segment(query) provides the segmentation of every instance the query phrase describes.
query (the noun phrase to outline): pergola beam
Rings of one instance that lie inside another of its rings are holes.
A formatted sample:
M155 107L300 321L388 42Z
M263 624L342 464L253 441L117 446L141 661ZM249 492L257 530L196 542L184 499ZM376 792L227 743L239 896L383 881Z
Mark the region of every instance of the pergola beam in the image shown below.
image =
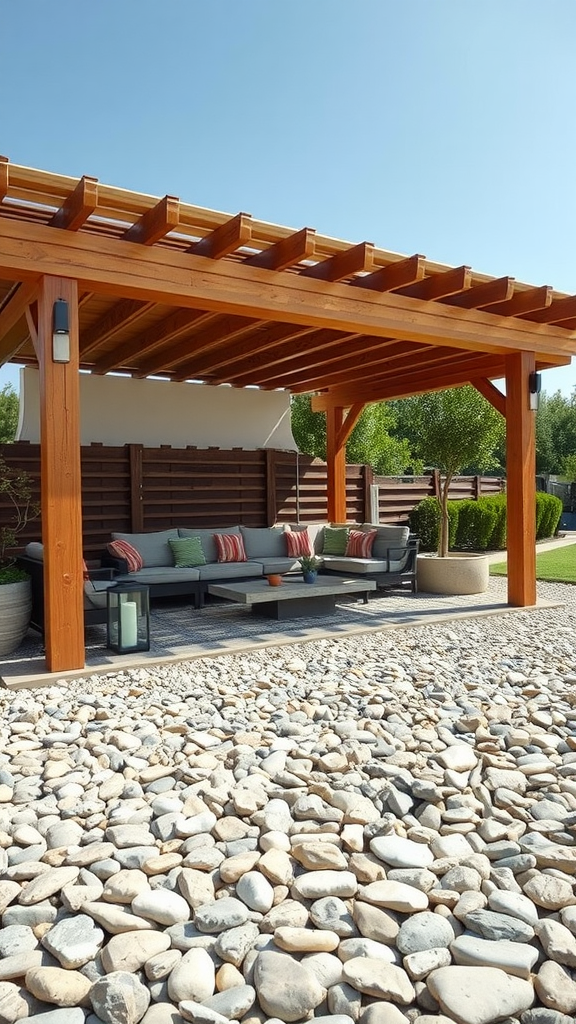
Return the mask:
M180 215L180 200L176 197L167 195L156 204L156 205L145 212L140 219L125 232L123 237L124 241L133 242L149 246L153 245L158 241L163 238L171 231L178 227Z
M250 215L241 212L215 229L199 241L190 246L188 250L192 254L213 259L220 259L250 242L252 233L252 219Z
M535 361L532 353L518 352L507 357L506 380L506 436L507 504L507 552L508 603L513 606L524 607L536 604L535 544L536 540L535 519L535 412L529 409L529 375L535 371Z
M389 291L415 283L423 279L425 274L425 257L417 254L411 257L397 261L385 267L380 268L365 276L358 278L353 282L356 286L382 292Z
M505 419L506 416L506 397L490 380L483 378L476 378L470 382L490 403Z
M304 229L274 243L270 247L255 255L243 261L246 266L277 271L283 270L313 256L315 247L315 230L307 228Z
M0 219L0 274L17 275L23 280L33 276L38 265L55 274L78 279L81 288L103 293L225 313L326 328L431 344L441 344L483 352L495 351L501 354L520 350L570 355L576 343L572 333L549 325L532 324L512 318L502 321L487 313L457 309L442 303L418 302L397 293L383 293L375 304L372 292L337 283L330 285L330 303L326 302L325 284L293 275L279 276L231 261L212 261L163 248L145 247L83 233L59 232L41 225ZM432 278L411 287L419 288Z
M170 314L162 322L135 338L114 349L97 359L92 369L95 374L101 375L113 370L129 367L134 359L142 356L175 341L185 335L190 334L193 329L210 322L215 318L215 314L185 309L180 309Z
M0 311L0 365L10 360L20 349L27 339L12 341L9 333L12 329L25 314L27 309L36 298L38 293L38 281L32 280L19 285Z
M370 270L373 264L374 244L363 242L358 245L346 250L301 271L301 276L332 282L339 281L351 276L358 272Z
M68 197L62 207L54 214L49 226L77 232L95 211L98 205L98 178L83 176L72 193Z

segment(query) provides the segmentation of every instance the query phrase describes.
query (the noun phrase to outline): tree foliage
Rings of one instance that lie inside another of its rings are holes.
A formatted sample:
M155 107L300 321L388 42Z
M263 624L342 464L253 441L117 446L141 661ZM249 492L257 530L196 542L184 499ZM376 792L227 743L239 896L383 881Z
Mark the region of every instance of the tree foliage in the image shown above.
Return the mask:
M6 384L0 392L0 443L12 443L15 437L18 423L19 407L19 401L16 393L10 384Z
M504 420L489 402L471 385L417 396L393 403L397 419L396 430L409 439L414 452L427 466L436 468L441 471L440 500L442 512L439 554L446 556L449 544L449 524L447 506L449 487L453 477L467 467L474 466L480 471L496 468L498 464L496 452L505 431Z
M565 474L566 459L576 454L576 391L568 398L558 391L549 397L545 392L541 393L539 406L536 416L536 469L538 473Z
M359 418L349 437L346 447L346 459L349 464L369 464L378 474L391 475L402 474L413 459L408 441L391 433L395 423L394 413L385 402L367 406ZM326 460L326 418L324 414L312 412L310 395L297 395L292 398L291 412L292 416L292 431L299 451L323 460Z

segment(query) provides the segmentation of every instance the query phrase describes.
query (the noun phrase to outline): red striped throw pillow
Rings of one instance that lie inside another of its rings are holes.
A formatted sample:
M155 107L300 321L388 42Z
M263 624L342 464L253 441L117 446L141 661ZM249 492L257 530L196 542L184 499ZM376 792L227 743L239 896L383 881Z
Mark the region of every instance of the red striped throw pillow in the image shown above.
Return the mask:
M349 557L367 558L371 557L373 544L377 534L376 530L366 532L350 529L345 555Z
M287 554L290 557L296 558L307 555L312 556L314 553L309 535L307 529L300 531L285 531L284 536L286 540Z
M115 540L107 545L107 549L109 553L117 557L124 559L127 563L128 572L134 572L143 568L143 559L139 552L129 542L122 540Z
M214 539L216 544L218 555L218 562L247 562L247 557L242 536L239 534L214 534Z

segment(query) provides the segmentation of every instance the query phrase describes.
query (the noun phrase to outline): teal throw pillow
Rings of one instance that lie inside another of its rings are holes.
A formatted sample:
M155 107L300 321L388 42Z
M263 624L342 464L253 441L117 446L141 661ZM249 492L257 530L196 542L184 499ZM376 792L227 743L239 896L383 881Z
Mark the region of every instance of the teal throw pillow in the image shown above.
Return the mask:
M345 554L349 536L349 529L345 527L324 527L323 550L323 554L343 556Z
M202 547L201 541L199 537L189 537L191 538L173 539L169 539L169 544L173 554L175 567L182 568L189 568L207 564L206 560Z

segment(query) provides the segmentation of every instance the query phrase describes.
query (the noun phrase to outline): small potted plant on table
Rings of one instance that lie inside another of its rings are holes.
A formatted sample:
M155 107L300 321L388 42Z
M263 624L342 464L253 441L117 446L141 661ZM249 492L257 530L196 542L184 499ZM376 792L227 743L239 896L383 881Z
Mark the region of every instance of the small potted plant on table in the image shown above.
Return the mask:
M312 555L303 555L298 560L303 573L303 582L310 584L316 580L318 574L318 570L321 564L320 560L316 557Z

